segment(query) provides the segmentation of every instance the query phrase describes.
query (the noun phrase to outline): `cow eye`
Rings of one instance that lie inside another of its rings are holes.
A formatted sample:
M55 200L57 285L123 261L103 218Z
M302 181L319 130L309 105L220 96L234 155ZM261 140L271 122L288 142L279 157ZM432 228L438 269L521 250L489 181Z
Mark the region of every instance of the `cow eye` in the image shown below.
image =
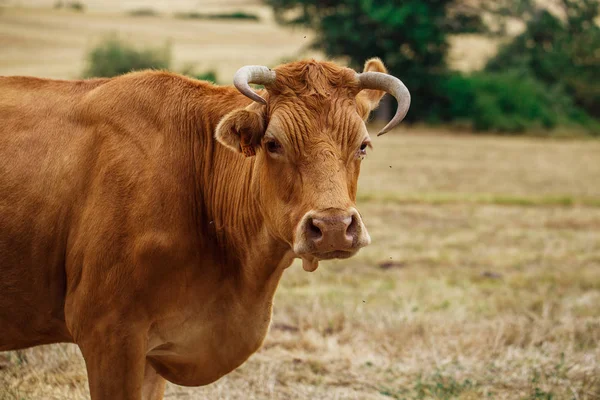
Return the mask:
M370 144L368 140L365 140L361 145L359 149L359 156L363 157L366 155L367 151L367 146L368 148Z
M271 139L269 139L266 143L266 148L269 153L281 153L282 151L282 147L280 143L275 140Z

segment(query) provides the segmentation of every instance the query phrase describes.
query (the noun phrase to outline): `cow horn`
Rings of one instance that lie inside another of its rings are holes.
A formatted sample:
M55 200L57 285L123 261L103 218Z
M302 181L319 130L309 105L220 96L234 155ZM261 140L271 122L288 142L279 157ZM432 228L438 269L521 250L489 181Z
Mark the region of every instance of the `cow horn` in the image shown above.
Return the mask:
M379 132L377 136L381 136L389 131L399 124L403 120L409 109L411 100L410 92L400 79L388 74L379 72L365 72L357 74L357 78L360 84L360 89L371 89L384 91L395 97L398 103L398 105L396 113L390 122Z
M243 94L254 101L267 105L266 100L255 92L248 84L251 83L265 85L271 84L275 81L276 73L267 67L263 66L249 65L250 66L245 66L239 69L234 76L234 86Z

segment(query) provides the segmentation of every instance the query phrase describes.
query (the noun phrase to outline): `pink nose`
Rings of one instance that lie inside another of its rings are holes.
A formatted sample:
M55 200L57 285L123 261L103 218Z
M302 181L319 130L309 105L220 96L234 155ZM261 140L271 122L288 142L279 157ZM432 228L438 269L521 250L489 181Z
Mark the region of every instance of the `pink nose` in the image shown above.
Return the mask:
M322 252L349 249L352 246L354 238L353 234L356 230L356 223L353 216L349 215L336 215L332 216L316 216L307 220L306 227L306 236L309 241L312 241L313 248L318 252Z
M348 210L333 209L324 211L312 212L307 213L301 222L298 228L298 239L295 244L296 253L302 253L323 254L340 251L347 252L354 252L360 248L370 243L370 239L367 232L357 211L353 208Z

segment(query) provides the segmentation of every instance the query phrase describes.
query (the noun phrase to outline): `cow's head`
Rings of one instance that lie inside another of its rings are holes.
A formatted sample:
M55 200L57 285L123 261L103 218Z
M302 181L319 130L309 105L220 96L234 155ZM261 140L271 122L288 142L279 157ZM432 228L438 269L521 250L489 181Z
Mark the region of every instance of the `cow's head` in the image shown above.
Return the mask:
M386 91L398 99L398 109L393 119L379 134L383 134L398 124L406 114L410 103L409 92L399 79L389 75L380 59L367 60L363 74L327 62L305 61L282 65L272 70L261 66L245 66L236 73L234 83L238 90L256 102L243 109L233 111L225 116L216 129L216 138L225 145L248 156L255 156L252 192L257 197L266 221L266 225L271 234L288 244L293 252L303 260L305 270L315 270L319 260L350 257L370 242L370 237L355 204L360 165L370 146L371 140L364 122ZM250 88L249 83L263 84L266 90L264 98Z

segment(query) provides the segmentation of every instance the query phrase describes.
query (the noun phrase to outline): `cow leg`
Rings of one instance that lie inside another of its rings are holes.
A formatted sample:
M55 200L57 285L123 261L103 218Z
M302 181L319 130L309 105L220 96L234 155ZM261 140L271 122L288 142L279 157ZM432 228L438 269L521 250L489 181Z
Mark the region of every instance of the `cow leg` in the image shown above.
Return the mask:
M166 380L159 375L154 369L149 362L146 361L145 366L144 378L143 383L142 396L143 400L162 400L163 398L166 382Z
M123 332L119 330L103 329L77 342L81 350L85 361L88 374L91 400L142 400L142 389L144 385L145 365L145 342L142 335L137 335L131 332Z

